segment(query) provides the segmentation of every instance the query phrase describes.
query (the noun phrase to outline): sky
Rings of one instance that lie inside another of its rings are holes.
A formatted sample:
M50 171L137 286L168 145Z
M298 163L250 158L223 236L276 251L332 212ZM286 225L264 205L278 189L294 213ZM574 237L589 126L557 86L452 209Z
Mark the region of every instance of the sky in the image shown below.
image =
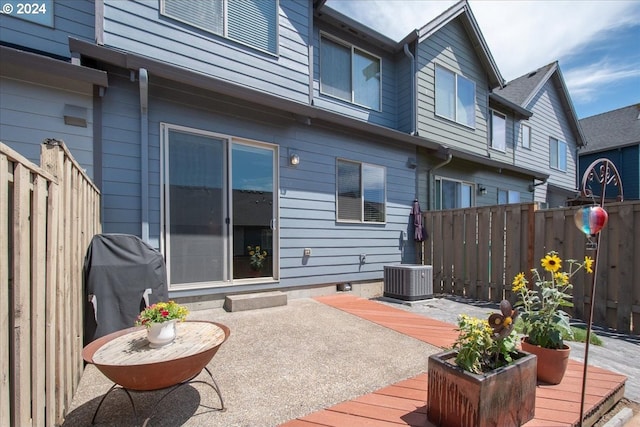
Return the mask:
M469 0L470 7L501 73L507 82L553 62L558 61L578 118L583 118L635 104L640 102L640 0L539 0L535 1L515 0ZM326 5L359 22L395 41L400 41L409 33L425 25L458 1L451 0L327 0Z

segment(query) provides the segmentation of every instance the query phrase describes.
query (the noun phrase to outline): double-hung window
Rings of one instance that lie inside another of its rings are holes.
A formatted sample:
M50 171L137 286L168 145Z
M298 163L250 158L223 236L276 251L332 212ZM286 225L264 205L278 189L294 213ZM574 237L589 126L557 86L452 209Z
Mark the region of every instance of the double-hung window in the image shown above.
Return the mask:
M320 87L321 93L372 109L380 111L381 101L381 59L353 46L322 35L321 39L320 54Z
M473 195L474 185L469 183L441 178L436 178L435 187L436 208L441 210L448 209L465 208L473 206Z
M531 147L531 127L527 125L523 124L522 123L521 129L522 127L522 147L528 149L532 148Z
M278 19L279 1L251 0L199 0L195 1L175 0L161 0L161 14L201 29L227 38L272 54L277 54L278 38Z
M563 171L567 171L567 146L566 142L550 137L550 168L557 169Z
M491 121L491 148L504 152L506 149L506 116L502 114L492 110Z
M436 65L435 70L435 110L437 115L470 127L475 129L475 82L440 66Z
M384 223L386 219L386 173L384 167L370 164L338 159L337 164L337 220L348 222L363 222Z

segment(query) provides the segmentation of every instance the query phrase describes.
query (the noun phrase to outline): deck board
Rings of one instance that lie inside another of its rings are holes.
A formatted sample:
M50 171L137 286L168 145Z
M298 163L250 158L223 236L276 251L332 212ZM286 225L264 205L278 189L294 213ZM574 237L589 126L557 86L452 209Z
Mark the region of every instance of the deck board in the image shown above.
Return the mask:
M285 423L281 427L360 426L385 427L407 425L433 426L427 420L427 373L422 374L382 388L374 392ZM435 346L443 348L450 347L458 336L454 325L348 294L339 294L314 298L320 302ZM555 427L574 426L579 424L583 366L579 361L570 360L566 375L559 385L538 384L536 391L536 401L535 418L527 423L525 427ZM604 406L612 406L622 397L626 376L588 365L585 398L585 414L595 414ZM596 421L588 418L584 425L589 425Z

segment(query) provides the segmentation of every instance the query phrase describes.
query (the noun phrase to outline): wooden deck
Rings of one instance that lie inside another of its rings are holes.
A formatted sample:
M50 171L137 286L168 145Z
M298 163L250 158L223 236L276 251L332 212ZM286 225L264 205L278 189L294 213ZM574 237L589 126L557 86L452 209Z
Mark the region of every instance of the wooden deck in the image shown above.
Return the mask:
M433 426L427 420L427 373L417 376L380 389L374 392L285 423L281 427L356 426L373 426L377 427L405 425L414 426ZM315 298L320 302L425 342L440 347L450 347L457 337L454 325L432 319L376 302L346 294L341 294ZM583 363L570 360L567 372L562 382L556 386L537 384L535 418L524 425L530 427L579 426ZM585 426L590 426L623 397L626 377L600 368L588 366L585 404Z

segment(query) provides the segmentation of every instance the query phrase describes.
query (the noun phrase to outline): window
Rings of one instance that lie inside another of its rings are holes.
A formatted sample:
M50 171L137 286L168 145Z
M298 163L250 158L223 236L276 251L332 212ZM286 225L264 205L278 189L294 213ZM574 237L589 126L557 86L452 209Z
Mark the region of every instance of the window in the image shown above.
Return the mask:
M464 208L473 206L473 192L474 186L473 184L441 178L436 178L435 187L436 209L449 209Z
M565 142L558 140L554 138L550 138L550 167L556 169L563 171L566 171L567 167L567 146Z
M497 199L498 204L520 203L520 194L518 191L510 190L505 190L499 189L498 192L498 201Z
M475 128L475 83L467 78L439 66L435 66L435 92L436 114L464 125Z
M344 160L337 160L337 220L353 222L372 222L381 223L385 222L386 191L385 186L385 169L379 166Z
M491 118L491 147L497 150L504 151L506 150L506 116L497 112L493 111Z
M321 40L320 59L320 88L322 93L379 111L381 104L381 59L348 44L341 43L323 36Z
M530 126L522 124L522 147L528 149L532 148L531 147L531 130Z
M278 36L278 1L248 0L239 1L223 0L203 0L195 1L173 0L161 0L161 14L204 30L230 39L269 53L277 54Z

